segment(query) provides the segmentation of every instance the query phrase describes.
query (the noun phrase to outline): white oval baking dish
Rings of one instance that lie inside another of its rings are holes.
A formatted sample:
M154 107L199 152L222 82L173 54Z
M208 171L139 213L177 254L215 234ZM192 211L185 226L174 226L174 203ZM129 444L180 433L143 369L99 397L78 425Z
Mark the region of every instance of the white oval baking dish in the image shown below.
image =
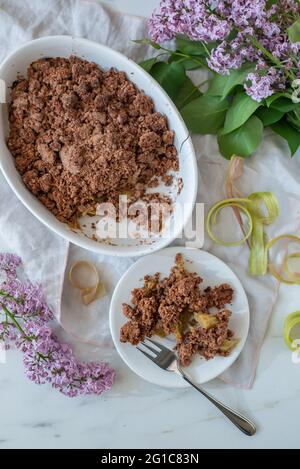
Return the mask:
M1 104L0 121L0 167L7 181L14 192L31 213L49 228L72 243L95 252L109 255L124 256L140 256L161 249L169 244L179 236L191 215L197 194L197 167L195 154L189 133L177 109L165 92L152 77L134 62L123 55L107 47L82 38L67 36L54 36L37 39L29 42L20 47L7 57L0 67L0 79L4 80L6 88L6 94L9 98L9 88L19 73L26 77L26 69L31 62L44 57L68 57L72 54L84 59L97 63L101 68L106 69L113 67L126 72L129 78L142 90L154 100L156 110L167 116L170 128L174 130L176 135L175 144L179 152L180 164L180 172L179 176L183 182L183 187L177 198L172 217L168 236L164 236L163 232L158 236L154 237L150 242L142 243L138 240L130 239L117 239L111 244L104 241L96 241L79 232L72 231L68 225L60 222L38 200L25 186L15 167L13 158L6 145L6 140L8 129L7 105Z

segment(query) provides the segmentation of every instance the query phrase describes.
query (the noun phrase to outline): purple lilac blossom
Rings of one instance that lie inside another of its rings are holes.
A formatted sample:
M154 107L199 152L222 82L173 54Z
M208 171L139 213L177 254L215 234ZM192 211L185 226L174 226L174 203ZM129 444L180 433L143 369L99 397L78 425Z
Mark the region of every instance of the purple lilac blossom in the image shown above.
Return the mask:
M273 86L277 79L277 75L276 70L272 67L266 75L261 75L258 73L251 73L247 76L245 84L245 89L247 94L254 100L259 102L273 94Z
M21 259L11 254L0 254L0 271L5 272L5 279L0 286L0 311L2 322L0 322L0 338L4 343L7 349L15 345L23 354L23 360L26 377L38 384L48 383L65 395L70 397L74 397L80 394L88 395L93 394L99 395L111 388L115 377L115 372L106 363L88 362L77 361L70 346L59 341L47 323L54 318L44 299L41 286L32 284L28 281L22 283L17 277L17 269L21 264ZM12 314L19 326L11 322L11 317L6 317L5 308Z
M149 23L149 30L151 38L159 43L163 43L181 34L185 35L192 40L207 42L216 41L217 45L211 52L207 60L208 66L218 74L229 74L230 70L240 68L243 63L248 62L259 64L265 60L265 73L254 74L250 78L252 85L245 84L246 91L255 99L255 95L260 100L262 96L284 89L290 85L289 80L283 78L281 70L276 80L271 69L276 62L282 64L282 69L291 70L295 77L299 77L299 62L300 42L292 44L288 38L287 29L300 15L300 3L294 0L279 0L269 7L267 0L162 0L158 13L154 13ZM263 51L263 47L271 54L267 58ZM233 37L229 38L229 33L234 33Z
M224 75L229 74L230 69L235 69L240 68L243 63L242 57L239 53L233 54L228 50L226 41L223 41L218 47L212 50L210 57L207 61L209 67L217 73Z
M28 281L22 282L19 279L10 277L8 280L3 283L1 289L4 289L9 296L2 299L2 303L6 305L9 308L13 308L16 314L28 317L36 317L36 321L49 321L54 318L53 314L45 302L41 285L38 284L34 285ZM18 300L18 302L10 299L10 296Z
M21 264L21 259L17 256L13 254L7 253L1 253L0 256L0 270L5 271L6 275L14 277L16 274L17 269Z
M162 0L159 13L153 15L149 22L150 35L154 41L161 43L171 39L178 34L183 34L192 39L205 41L205 42L224 39L229 33L232 25L225 19L221 18L211 9L213 2L207 2L195 0Z

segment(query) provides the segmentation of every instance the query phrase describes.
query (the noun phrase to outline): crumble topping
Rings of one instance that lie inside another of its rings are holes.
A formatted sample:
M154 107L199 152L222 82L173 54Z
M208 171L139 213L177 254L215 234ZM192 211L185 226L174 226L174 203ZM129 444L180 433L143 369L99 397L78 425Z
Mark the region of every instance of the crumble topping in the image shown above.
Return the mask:
M209 287L201 290L200 286L203 280L200 276L185 269L183 258L181 254L176 254L175 264L168 277L161 279L159 272L152 276L145 276L143 286L132 291L132 305L123 304L123 313L129 319L120 330L120 341L137 345L147 337L157 335L163 338L173 333L176 338L176 347L180 361L183 366L189 366L194 355L199 354L207 360L217 355L227 356L238 342L233 333L229 328L229 322L232 312L225 307L232 302L234 292L230 285L224 283L214 287ZM218 312L211 312L212 307Z
M174 132L168 128L167 120L165 116L155 111L153 101L141 91L127 78L125 73L114 69L103 71L96 64L72 56L68 58L48 58L35 61L29 66L26 78L19 78L13 83L9 111L10 130L7 144L15 159L16 167L28 189L62 222L73 222L84 213L92 212L98 202L111 202L117 207L119 194L128 193L133 200L143 198L147 187L158 184L158 177L163 178L170 185L169 171L177 171L179 167L177 151L174 145ZM151 196L159 200L159 192Z

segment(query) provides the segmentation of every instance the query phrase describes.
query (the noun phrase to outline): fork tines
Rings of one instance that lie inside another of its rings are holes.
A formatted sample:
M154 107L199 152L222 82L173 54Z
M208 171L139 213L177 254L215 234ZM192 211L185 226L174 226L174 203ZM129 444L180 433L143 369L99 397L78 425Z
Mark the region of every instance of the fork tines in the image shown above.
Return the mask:
M146 338L141 344L142 348L138 346L137 349L157 365L165 370L169 370L170 365L177 360L176 356L173 351L169 349L160 343L154 341L148 338Z

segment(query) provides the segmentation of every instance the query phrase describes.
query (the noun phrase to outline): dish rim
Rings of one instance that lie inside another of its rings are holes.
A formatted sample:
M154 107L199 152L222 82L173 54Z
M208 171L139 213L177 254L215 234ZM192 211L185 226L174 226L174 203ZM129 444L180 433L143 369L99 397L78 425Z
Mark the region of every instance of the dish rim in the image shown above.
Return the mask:
M179 158L182 145L189 145L190 158L192 163L191 174L192 179L187 182L192 184L193 190L191 200L182 220L180 220L174 228L170 237L160 238L156 241L147 245L119 246L111 245L92 240L80 234L65 230L64 224L56 219L48 219L44 213L33 207L27 197L30 193L23 183L15 183L4 167L3 162L6 157L3 153L0 156L0 168L6 180L13 191L18 198L29 211L42 223L52 231L66 240L78 246L99 254L110 255L118 257L130 257L146 255L157 251L166 247L179 236L190 219L195 205L198 189L198 170L195 149L190 135L182 117L173 102L164 90L144 69L131 59L125 55L107 46L88 39L67 35L56 35L52 36L47 36L31 40L14 49L4 60L0 65L0 79L4 69L12 63L15 56L21 52L31 48L34 45L48 46L50 41L71 41L71 47L75 41L88 45L99 48L99 52L104 51L108 52L128 63L129 70L125 71L128 74L135 69L145 77L152 86L157 88L170 107L172 114L175 114L186 136L179 149ZM13 159L11 153L8 149L4 138L0 138L0 151L3 144ZM97 63L101 68L101 63Z

